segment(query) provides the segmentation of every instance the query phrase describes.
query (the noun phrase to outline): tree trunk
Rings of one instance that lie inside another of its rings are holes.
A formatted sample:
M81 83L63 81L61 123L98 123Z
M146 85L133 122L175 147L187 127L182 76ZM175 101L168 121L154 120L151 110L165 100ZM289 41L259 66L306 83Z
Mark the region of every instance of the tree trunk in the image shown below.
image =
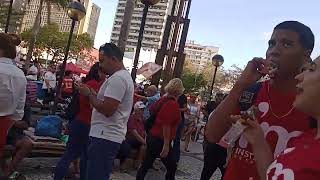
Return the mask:
M51 9L51 5L50 1L47 0L46 2L47 12L47 24L50 25L51 23L51 13L52 15Z
M126 45L129 33L131 23L132 15L133 14L136 1L137 0L127 0L126 3L126 5L124 13L124 17L121 25L119 38L118 42L118 46L124 53Z
M25 64L25 68L28 69L30 64L30 60L32 59L32 56L36 39L36 37L38 34L40 29L41 23L41 14L43 6L43 4L44 0L40 0L40 3L36 18L32 29L31 36L28 43L28 51Z

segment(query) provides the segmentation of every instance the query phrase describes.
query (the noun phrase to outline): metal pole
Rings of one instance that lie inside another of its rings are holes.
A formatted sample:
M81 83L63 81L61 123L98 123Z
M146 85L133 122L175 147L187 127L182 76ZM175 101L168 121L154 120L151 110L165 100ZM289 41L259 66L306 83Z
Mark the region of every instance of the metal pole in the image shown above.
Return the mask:
M214 76L213 77L212 84L210 90L210 94L209 98L211 101L213 92L213 88L215 81L216 75L218 67L216 65L215 67Z
M13 1L14 0L10 0L10 3L8 11L7 20L6 19L5 33L8 33L10 21L12 11Z
M61 89L62 83L64 76L65 72L66 64L68 57L69 52L72 39L73 33L75 26L76 21L74 20L72 20L72 23L68 40L67 45L65 51L64 58L61 71L60 72L60 80L59 78L58 84L56 89L56 93L54 103L52 110L52 114L55 114L57 110L57 105L59 100Z
M131 73L132 78L134 82L135 82L137 71L137 67L139 59L141 47L142 45L143 35L146 21L148 10L150 5L149 4L145 4L143 11L143 14L140 27L138 39L135 55L134 60L133 67Z

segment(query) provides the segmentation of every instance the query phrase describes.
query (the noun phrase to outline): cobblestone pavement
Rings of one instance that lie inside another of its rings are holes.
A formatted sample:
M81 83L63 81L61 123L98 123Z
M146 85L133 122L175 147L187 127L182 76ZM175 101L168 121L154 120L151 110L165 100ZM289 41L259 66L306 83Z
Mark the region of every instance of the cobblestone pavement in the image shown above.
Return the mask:
M192 143L189 153L182 152L181 158L176 175L176 180L196 180L200 179L200 176L203 165L202 157L201 152L202 151L200 143ZM57 162L59 158L29 158L25 159L19 168L19 172L23 173L27 178L27 180L52 180L52 173ZM161 169L157 171L155 170L150 170L147 175L146 180L164 180L165 169L163 165L159 162L155 165ZM135 180L136 171L133 170L126 173L121 173L118 171L114 172L111 177L112 180ZM216 180L220 179L221 174L218 169L210 180Z

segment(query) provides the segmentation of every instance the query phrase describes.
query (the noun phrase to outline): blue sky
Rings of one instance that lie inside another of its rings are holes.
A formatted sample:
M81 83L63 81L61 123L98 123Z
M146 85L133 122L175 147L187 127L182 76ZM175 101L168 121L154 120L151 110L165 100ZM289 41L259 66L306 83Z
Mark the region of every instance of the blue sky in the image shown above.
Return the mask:
M259 0L193 0L189 17L191 20L188 37L189 40L194 40L202 44L216 46L220 48L220 54L224 56L225 60L224 66L228 68L233 64L244 66L246 62L254 57L265 57L265 52L267 47L267 43L274 27L277 23L287 20L298 20L312 28L316 38L316 45L312 57L314 58L320 55L320 23L319 19L320 13L319 9L320 5L320 0L267 0L263 1ZM95 42L95 46L98 47L102 44L109 41L116 8L117 4L117 0L92 0L102 8Z

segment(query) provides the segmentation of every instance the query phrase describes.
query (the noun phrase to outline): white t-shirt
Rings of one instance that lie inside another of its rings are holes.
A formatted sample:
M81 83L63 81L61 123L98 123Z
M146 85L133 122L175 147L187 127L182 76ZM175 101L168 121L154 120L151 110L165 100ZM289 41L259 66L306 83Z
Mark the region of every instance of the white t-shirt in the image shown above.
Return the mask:
M12 59L5 58L1 57L0 60L0 116L7 116L14 120L22 120L24 113L24 108L26 97L26 89L27 81L25 76L23 72L19 68L15 66Z
M56 75L50 71L46 72L44 76L44 80L48 80L49 82L49 84L51 88L55 88L56 86ZM42 89L48 89L48 88L45 82L43 82L43 86Z
M115 73L106 80L101 87L96 97L100 100L104 100L104 97L108 97L116 100L120 102L117 110L112 116L108 117L100 113L94 108L92 112L91 123L90 136L94 137L108 140L113 142L120 143L124 140L127 130L127 123L132 109L133 103L134 87L132 79L130 75L127 70L120 70Z
M37 80L37 76L38 70L36 66L33 65L29 68L28 73L29 75L26 76L27 78L28 79L36 81Z

